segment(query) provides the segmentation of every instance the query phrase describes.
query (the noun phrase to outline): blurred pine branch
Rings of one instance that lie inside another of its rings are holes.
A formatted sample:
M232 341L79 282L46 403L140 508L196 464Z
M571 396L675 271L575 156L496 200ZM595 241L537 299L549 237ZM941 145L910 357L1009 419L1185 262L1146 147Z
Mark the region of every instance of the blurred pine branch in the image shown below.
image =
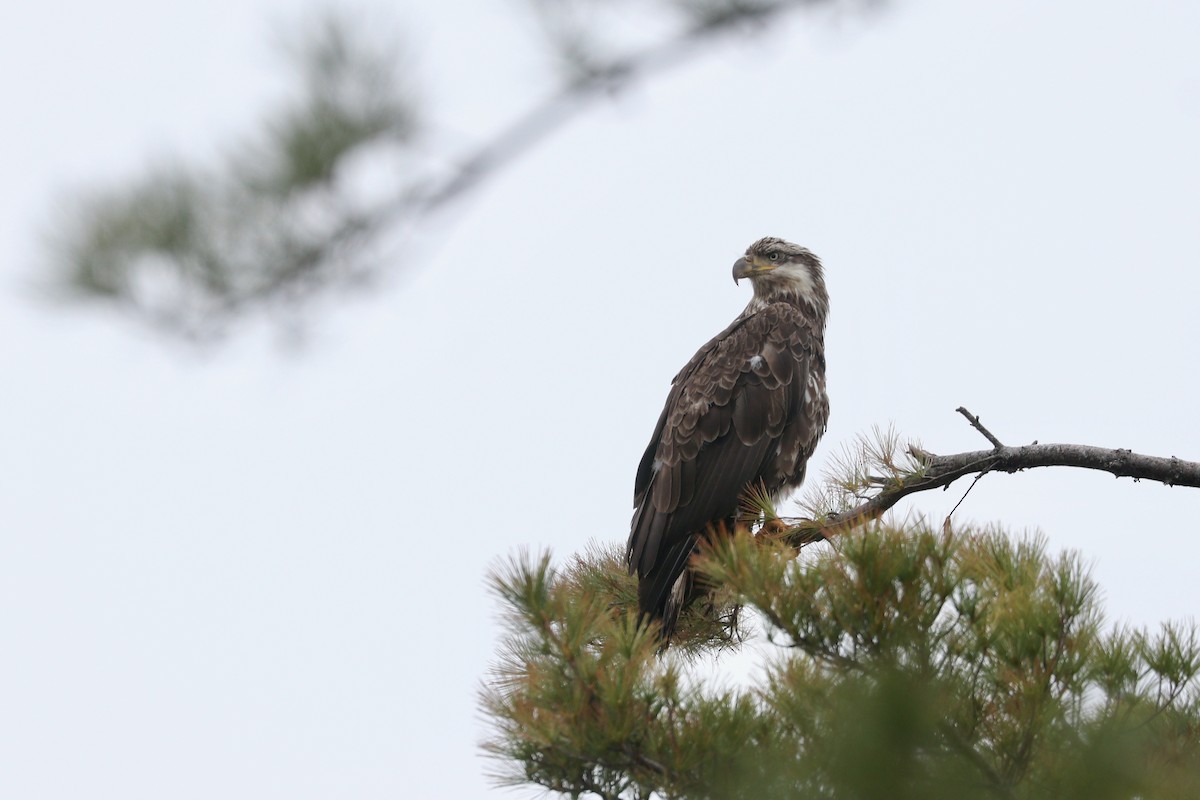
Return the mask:
M315 20L290 48L291 64L299 82L295 100L269 113L256 137L226 149L230 156L214 166L175 163L151 167L125 184L75 197L66 213L51 223L55 287L77 296L111 303L169 333L195 339L217 338L246 313L265 308L293 308L334 288L367 285L396 254L381 255L380 240L401 234L462 199L594 102L704 52L717 39L751 35L788 11L809 7L866 7L875 3L862 0L529 0L557 69L557 88L519 114L513 122L462 153L451 171L423 167L417 147L428 143L429 131L421 124L427 113L411 76L401 72L398 46L334 13ZM406 166L392 171L392 186L384 195L366 198L355 181L356 162L376 160L386 151ZM637 15L643 35L630 36L629 14Z

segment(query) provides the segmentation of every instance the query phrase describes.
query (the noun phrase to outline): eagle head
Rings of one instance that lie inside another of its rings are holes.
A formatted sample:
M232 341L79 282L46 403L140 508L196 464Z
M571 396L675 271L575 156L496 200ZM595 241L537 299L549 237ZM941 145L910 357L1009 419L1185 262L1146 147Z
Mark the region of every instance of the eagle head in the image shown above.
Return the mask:
M733 266L733 277L736 283L742 278L749 278L754 288L757 303L767 303L790 296L823 306L828 303L824 285L822 266L818 257L806 248L776 237L764 237L751 244Z

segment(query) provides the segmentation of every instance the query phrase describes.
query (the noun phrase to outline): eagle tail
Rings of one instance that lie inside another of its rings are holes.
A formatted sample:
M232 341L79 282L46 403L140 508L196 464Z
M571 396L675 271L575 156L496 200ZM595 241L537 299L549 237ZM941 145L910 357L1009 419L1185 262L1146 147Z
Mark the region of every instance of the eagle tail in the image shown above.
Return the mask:
M660 620L662 627L662 635L665 639L670 637L676 625L680 613L693 598L694 573L688 568L688 561L696 549L697 537L692 534L673 544L649 573L639 581L639 609L643 617Z

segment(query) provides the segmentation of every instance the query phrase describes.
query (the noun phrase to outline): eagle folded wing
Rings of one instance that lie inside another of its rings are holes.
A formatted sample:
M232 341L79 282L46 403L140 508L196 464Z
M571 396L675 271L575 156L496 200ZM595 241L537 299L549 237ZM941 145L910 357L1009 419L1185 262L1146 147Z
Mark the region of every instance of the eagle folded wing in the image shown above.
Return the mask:
M787 449L785 439L795 439L806 415L803 406L814 352L807 321L799 310L789 304L774 304L751 316L740 319L702 348L676 378L659 423L639 467L635 488L635 513L628 546L629 567L640 576L639 603L643 611L660 609L686 564L695 538L708 524L736 516L740 496L748 486L762 480L774 491L784 479L774 461Z

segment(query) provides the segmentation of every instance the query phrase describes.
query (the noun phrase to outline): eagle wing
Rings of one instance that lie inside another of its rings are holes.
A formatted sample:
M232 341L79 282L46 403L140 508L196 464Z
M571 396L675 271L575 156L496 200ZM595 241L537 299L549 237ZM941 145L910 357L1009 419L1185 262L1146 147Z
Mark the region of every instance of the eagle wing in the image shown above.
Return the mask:
M750 316L741 317L702 348L676 377L652 438L639 465L635 483L635 510L627 552L630 569L639 575L639 604L643 612L662 616L664 606L694 547L695 535L712 522L735 516L744 489L762 478L773 491L795 472L804 442L814 442L823 429L826 415L804 407L812 370L823 366L823 354L815 351L820 345L803 313L788 303L775 303ZM791 457L791 465L776 462Z

